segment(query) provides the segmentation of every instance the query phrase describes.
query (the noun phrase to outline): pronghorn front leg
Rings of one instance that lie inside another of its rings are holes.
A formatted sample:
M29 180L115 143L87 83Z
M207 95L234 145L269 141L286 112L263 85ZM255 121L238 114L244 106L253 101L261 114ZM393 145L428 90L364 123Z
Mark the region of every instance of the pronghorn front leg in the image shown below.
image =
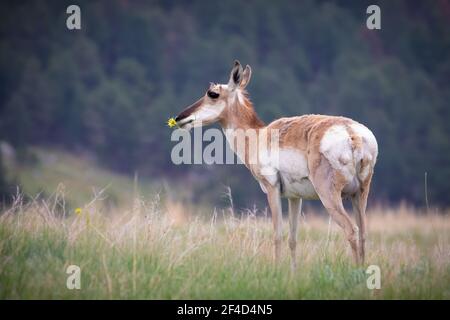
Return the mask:
M274 254L275 262L279 264L281 251L282 229L282 210L280 192L278 186L269 186L271 187L266 186L269 206L271 210L273 226L274 228Z
M289 231L290 229L289 237L289 245L291 252L291 267L294 272L296 268L296 255L297 233L298 222L300 211L301 213L302 199L300 198L291 198L287 201L289 201Z

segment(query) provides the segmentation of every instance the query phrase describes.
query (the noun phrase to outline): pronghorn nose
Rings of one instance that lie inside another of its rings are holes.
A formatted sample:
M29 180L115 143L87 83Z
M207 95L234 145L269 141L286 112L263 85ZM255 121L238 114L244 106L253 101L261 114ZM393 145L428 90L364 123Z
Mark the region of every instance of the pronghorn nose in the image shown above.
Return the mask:
M180 121L188 117L189 116L199 108L203 102L203 98L202 98L184 110L176 117L175 121L179 122Z
M179 114L175 119L176 122L178 122L186 118L190 115L190 112L186 112L190 110L185 110Z

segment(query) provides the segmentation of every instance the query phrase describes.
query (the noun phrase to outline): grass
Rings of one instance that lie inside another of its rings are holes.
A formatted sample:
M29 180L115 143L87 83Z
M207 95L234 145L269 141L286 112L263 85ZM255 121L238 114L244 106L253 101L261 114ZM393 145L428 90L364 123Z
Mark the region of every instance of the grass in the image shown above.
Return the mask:
M68 211L64 217L54 198L24 204L19 197L11 208L0 216L0 299L416 299L450 299L450 216L446 214L421 215L406 207L385 210L377 209L368 212L370 229L366 267L356 267L352 262L348 247L338 227L324 218L311 214L301 217L298 250L298 271L291 272L287 237L287 221L284 225L283 259L277 267L272 260L272 228L270 218L249 213L238 218L229 211L212 213L209 220L186 215L182 205L175 203L162 204L157 197L151 201L136 199L130 207L106 209L95 199L85 206L81 215ZM381 267L381 290L367 289L365 269L370 263ZM81 269L81 290L69 290L66 286L67 275L65 271L69 265L78 265Z
M128 203L132 202L134 189L134 183L133 179L126 175L122 175L102 168L92 159L85 155L75 155L64 151L52 149L38 148L28 148L28 156L31 160L21 162L17 161L5 163L9 179L17 182L20 187L21 192L30 196L40 194L49 197L55 193L55 189L58 193L63 195L67 205L72 208L77 207L90 200L93 192L99 192L105 188L107 189L103 193L106 199L104 203L107 206L115 206L119 204ZM138 187L143 194L150 194L155 193L155 186L147 181L139 181Z

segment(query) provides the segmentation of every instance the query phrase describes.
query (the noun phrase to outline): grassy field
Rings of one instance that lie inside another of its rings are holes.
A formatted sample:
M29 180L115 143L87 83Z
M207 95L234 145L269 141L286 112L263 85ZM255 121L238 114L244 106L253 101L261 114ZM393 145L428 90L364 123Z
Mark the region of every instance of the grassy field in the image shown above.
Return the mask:
M287 239L287 221L284 226L283 261L276 267L272 260L272 231L270 218L247 213L239 218L230 210L211 213L211 219L203 219L188 215L180 203L163 203L157 198L146 202L137 199L129 208L106 209L95 199L82 208L81 213L63 212L54 197L46 201L37 201L24 204L18 198L13 208L0 215L0 299L253 299L450 299L450 215L422 215L405 207L389 210L376 209L368 212L370 231L368 245L367 265L363 268L353 265L347 244L337 226L326 219L311 213L301 216L298 251L298 271L291 273ZM365 267L371 263L381 267L381 290L367 289ZM78 265L81 269L81 290L69 290L66 286L68 265Z
M106 189L103 193L105 199L104 204L110 206L126 203L132 203L134 188L134 180L126 175L122 175L103 168L86 155L77 155L59 150L40 148L28 148L28 161L5 161L6 169L10 180L15 181L20 187L21 193L33 197L40 194L46 197L52 196L56 192L63 196L67 207L77 207L90 200L93 193ZM148 181L139 181L138 186L142 194L150 194L155 193L156 187Z

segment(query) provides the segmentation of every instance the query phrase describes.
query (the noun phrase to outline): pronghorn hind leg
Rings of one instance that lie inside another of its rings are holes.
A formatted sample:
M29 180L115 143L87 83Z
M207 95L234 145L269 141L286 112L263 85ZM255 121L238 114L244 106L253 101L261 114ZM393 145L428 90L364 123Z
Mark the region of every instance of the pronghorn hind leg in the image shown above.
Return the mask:
M371 174L365 181L361 187L360 191L352 197L352 205L358 227L359 227L359 254L361 263L364 263L365 259L365 242L367 234L367 223L366 212L367 202L370 186Z
M279 263L280 259L281 250L282 230L282 214L281 197L279 188L276 185L275 187L266 185L267 195L269 206L271 210L273 226L274 228L274 258L276 263Z
M296 261L296 255L297 233L299 215L302 205L302 198L291 198L288 200L289 206L289 245L291 253L291 267L294 272L297 264Z
M335 222L342 228L351 247L354 259L357 264L360 263L358 231L358 227L351 219L345 210L342 201L342 190L345 185L345 180L341 174L332 168L327 159L321 159L319 166L317 166L311 176L311 180L322 203Z

